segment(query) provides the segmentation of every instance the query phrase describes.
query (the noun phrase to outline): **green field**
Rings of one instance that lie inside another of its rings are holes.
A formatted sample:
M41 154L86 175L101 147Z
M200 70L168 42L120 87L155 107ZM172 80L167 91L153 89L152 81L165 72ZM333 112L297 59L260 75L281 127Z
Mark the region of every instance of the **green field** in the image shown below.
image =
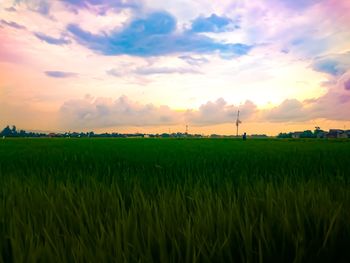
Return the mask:
M229 139L5 139L0 142L0 262L350 262L350 141L326 140L253 140L244 141Z

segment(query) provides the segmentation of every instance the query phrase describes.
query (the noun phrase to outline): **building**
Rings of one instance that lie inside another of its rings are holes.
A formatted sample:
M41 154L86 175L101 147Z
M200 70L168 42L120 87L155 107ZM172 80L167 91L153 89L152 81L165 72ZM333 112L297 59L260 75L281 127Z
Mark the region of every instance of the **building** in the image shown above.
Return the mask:
M330 129L328 133L327 134L327 138L348 138L347 132L346 134L345 131L340 129Z
M349 137L347 133L345 131L337 136L339 137L337 138L348 138Z
M350 130L346 130L345 133L346 134L349 139L350 137Z
M324 131L319 131L318 133L317 131L316 138L326 138L328 133Z

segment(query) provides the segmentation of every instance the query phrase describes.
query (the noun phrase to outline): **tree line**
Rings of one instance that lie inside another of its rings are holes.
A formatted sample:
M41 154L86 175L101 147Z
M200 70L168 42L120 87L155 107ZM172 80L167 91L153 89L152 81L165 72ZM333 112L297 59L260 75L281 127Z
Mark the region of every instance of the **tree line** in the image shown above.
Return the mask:
M15 125L11 126L13 127L7 126L1 131L0 136L3 137L42 137L47 135L45 133L27 132L24 130L17 130L16 126Z
M0 133L0 137L56 137L71 138L75 138L102 137L107 138L111 137L116 138L129 138L142 137L165 138L196 137L203 137L199 134L190 134L178 132L174 133L148 134L138 133L125 133L125 134L113 132L114 133L103 133L97 134L92 131L88 132L74 132L52 133L28 132L24 130L18 130L14 124L11 128L8 124Z
M298 138L318 138L323 137L326 132L319 128L320 127L315 127L317 128L313 131L309 130L307 130L298 133ZM286 133L279 133L277 137L278 138L294 138L292 137L296 135L296 132L290 132Z

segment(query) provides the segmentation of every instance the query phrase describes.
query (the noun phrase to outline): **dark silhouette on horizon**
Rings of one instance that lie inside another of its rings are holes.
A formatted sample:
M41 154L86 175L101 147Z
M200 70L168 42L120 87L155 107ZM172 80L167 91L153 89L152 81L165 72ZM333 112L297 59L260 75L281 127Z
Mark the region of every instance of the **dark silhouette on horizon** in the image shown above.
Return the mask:
M209 135L199 134L189 134L187 128L185 133L183 132L164 133L148 134L136 132L137 133L119 133L115 132L109 133L106 132L98 134L92 131L88 132L65 132L61 133L51 132L28 132L24 130L18 130L14 124L11 128L8 124L2 131L0 129L0 136L3 140L7 137L14 137L23 138L27 137L66 138L90 138L94 137L111 138L240 138L235 135L227 135L213 134ZM350 138L350 130L331 129L327 132L316 126L314 131L308 130L297 132L280 133L276 136L268 136L265 134L253 134L247 135L246 131L241 137L244 141L248 138L266 138L273 137L281 139L291 139L316 138L320 139L337 138Z

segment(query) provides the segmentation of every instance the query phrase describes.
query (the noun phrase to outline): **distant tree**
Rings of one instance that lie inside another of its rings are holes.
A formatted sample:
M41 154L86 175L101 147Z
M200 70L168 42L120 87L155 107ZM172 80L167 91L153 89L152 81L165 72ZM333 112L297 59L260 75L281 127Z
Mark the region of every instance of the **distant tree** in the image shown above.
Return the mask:
M278 138L292 138L292 133L279 133L277 137Z
M301 135L300 133L300 138L315 138L315 137L314 133L310 130L305 130Z
M6 126L2 131L0 134L2 136L6 136L7 137L12 135L12 131L10 127L8 126Z
M17 135L17 130L15 125L13 125L12 128L12 135Z
M161 134L161 137L164 138L169 138L170 136L170 134L166 133Z
M26 137L27 135L26 131L24 130L20 130L18 134L20 137Z
M314 135L316 138L323 137L323 134L326 132L324 131L319 127L315 127L314 134Z

